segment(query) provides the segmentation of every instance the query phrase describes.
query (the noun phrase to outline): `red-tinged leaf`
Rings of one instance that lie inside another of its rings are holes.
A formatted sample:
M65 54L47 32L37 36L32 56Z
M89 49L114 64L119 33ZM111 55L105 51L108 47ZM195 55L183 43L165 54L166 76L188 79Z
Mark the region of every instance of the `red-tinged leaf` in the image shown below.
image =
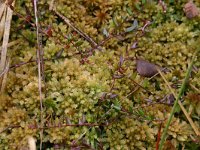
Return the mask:
M101 100L105 99L107 95L106 91L105 93L104 91L101 96Z
M167 98L167 104L172 105L174 104L175 98L173 94L169 94Z
M171 140L167 140L164 145L164 149L167 150L176 150L178 148L174 148L176 147L172 144Z
M144 77L151 77L155 75L157 72L158 74L157 68L158 66L145 60L139 59L137 59L136 62L136 67L138 74L139 74Z
M124 75L113 75L113 78L116 79L120 79L124 77Z
M159 127L159 129L157 135L156 149L157 150L159 149L159 145L161 136L162 122Z
M117 39L121 41L125 39L122 35L120 35L116 36Z
M111 93L109 96L110 99L113 99L117 97L119 95L113 94Z
M175 100L175 96L174 98L173 94L169 94L165 96L164 97L164 98L160 100L161 103L169 105L173 105L173 104Z
M123 64L124 60L123 56L120 56L120 60L119 64L120 68Z
M137 48L137 46L138 42L134 42L131 47L131 49L133 49Z
M52 29L50 27L46 30L46 34L49 36L47 37L52 37Z
M128 69L120 68L117 70L122 74Z

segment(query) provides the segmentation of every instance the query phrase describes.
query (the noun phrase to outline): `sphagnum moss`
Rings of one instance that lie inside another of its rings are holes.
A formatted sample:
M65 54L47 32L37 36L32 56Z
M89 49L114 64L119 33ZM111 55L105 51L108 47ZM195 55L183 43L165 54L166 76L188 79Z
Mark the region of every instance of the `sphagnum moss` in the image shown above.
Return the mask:
M44 130L43 142L46 149L58 146L64 149L70 149L70 147L80 145L91 145L92 148L115 149L123 150L134 149L155 149L156 145L156 139L160 122L166 123L171 107L167 102L159 103L166 95L171 94L169 90L165 88L165 84L161 78L157 76L150 80L139 75L136 71L135 60L137 56L170 70L166 75L167 80L174 87L176 91L183 78L183 74L186 70L189 62L195 49L195 42L199 37L199 16L193 19L188 19L185 15L183 9L186 0L182 1L166 3L167 9L165 14L161 5L156 2L148 1L144 2L140 1L120 0L115 1L95 0L68 1L60 0L55 2L55 7L57 11L64 15L78 28L89 36L98 43L107 38L102 32L106 30L110 35L120 34L120 35L107 41L98 49L94 49L94 54L88 57L88 53L91 48L90 43L76 33L69 27L56 15L49 11L47 1L39 1L39 16L43 33L43 45L45 61L45 84L43 86L45 97L43 101L45 111L44 115L46 127ZM22 42L15 46L10 48L9 53L12 65L16 67L9 70L6 92L1 97L1 115L2 120L0 126L2 136L0 138L0 148L5 149L14 149L27 148L27 136L33 136L39 141L39 130L37 126L40 122L40 110L38 92L37 71L36 62L29 63L29 61L35 60L35 49L34 44L36 40L36 36L30 24L24 24L22 29L18 30L24 20L15 14L11 31L11 41L19 38ZM170 140L174 147L178 147L192 141L190 137L196 137L184 117L180 112L179 115L174 117L168 131L168 141ZM27 11L23 7L25 4L31 11L32 7L30 1L24 0L16 3L15 11L25 16ZM124 34L128 27L132 26L135 19L138 23L136 29L140 30L148 20L152 23L145 30L145 34L140 37L139 31L134 30ZM194 117L199 115L195 105L191 106L186 97L185 107L190 110L195 122L199 121ZM190 83L197 88L200 88L199 79L199 70L194 74L192 74ZM67 124L72 125L86 123L91 124L95 123L101 125L96 127L78 126L61 126ZM52 35L45 35L46 29L51 29ZM137 49L130 49L136 40L137 41ZM15 65L23 62L27 62L27 64L19 67ZM125 60L119 68L120 58ZM138 87L136 83L141 84L142 88ZM195 1L196 6L199 7L198 1ZM199 68L199 63L197 62L195 67ZM193 89L189 88L190 92L194 92Z

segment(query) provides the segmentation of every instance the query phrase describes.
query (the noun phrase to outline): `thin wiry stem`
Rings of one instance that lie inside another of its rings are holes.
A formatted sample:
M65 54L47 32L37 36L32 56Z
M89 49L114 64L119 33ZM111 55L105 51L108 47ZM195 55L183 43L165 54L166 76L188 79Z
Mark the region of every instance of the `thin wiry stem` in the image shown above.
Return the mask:
M190 74L192 70L193 65L198 52L200 51L198 50L197 49L193 56L190 64L187 70L186 75L183 81L179 92L175 102L174 103L172 110L171 110L169 119L168 119L166 127L164 129L161 139L159 147L159 150L162 150L162 148L164 144L166 138L167 132L173 117L177 106L178 104L178 102L181 98L185 90L185 88L190 76Z
M80 35L89 42L92 46L93 47L97 46L97 43L91 38L86 34L73 25L70 20L57 11L55 8L52 8L53 12L56 12L54 13L60 17L60 18L64 20L65 23Z
M41 51L41 46L39 32L39 26L37 12L37 0L34 0L34 6L35 22L36 27L37 41L37 55L38 71L38 82L39 86L38 84L39 92L40 102L41 118L41 128L43 127L43 110L42 95L42 79L41 75L42 71L42 67L41 62L42 64ZM42 150L42 145L43 133L43 129L40 130L40 150Z

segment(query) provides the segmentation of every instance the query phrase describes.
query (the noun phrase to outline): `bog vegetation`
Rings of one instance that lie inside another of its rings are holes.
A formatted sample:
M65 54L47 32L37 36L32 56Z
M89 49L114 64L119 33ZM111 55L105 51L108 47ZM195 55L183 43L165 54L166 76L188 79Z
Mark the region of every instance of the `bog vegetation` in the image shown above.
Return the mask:
M46 150L61 149L77 150L81 149L118 150L153 150L162 148L166 150L181 149L196 150L200 148L199 130L200 126L200 63L199 59L200 39L200 1L174 0L163 1L143 0L42 0L19 0L17 1L1 1L0 18L1 66L0 129L0 149L14 150L18 149L23 150L29 149L28 139L31 137L35 139L37 148ZM7 19L11 11L12 20L9 28ZM5 34L10 35L7 43ZM166 136L163 134L165 128Z

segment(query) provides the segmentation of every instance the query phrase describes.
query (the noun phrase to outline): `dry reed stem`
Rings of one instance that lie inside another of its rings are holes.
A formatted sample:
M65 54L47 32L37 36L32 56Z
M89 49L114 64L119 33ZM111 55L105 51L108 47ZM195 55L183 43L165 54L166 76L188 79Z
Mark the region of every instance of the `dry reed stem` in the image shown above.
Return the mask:
M4 3L0 3L0 19L4 11L6 4Z
M9 39L10 32L10 28L12 17L12 12L13 12L9 7L5 8L7 9L6 19L4 25L4 29L3 42L2 46L1 57L0 70L2 71L4 68L6 63L7 51L7 47Z
M5 16L5 23L4 21L0 22L3 24L4 22L3 30L2 28L3 32L3 40L1 54L0 66L0 70L1 72L5 70L6 67L7 67L8 70L9 66L9 61L7 59L7 49L9 40L10 30L11 23L13 11L8 7L4 7L5 4L1 4L1 8L2 7L4 8L4 12L2 13L4 13L3 18L5 14L6 18ZM5 86L6 82L7 75L5 74L9 71L7 70L4 74L4 75L0 81L1 88L1 92L3 91ZM14 0L12 6L13 6L15 2ZM8 65L6 66L6 61Z
M4 3L0 5L0 42L3 36L5 24L6 14L6 7L4 6L6 6Z
M19 39L8 43L7 48L11 47L21 42L21 40ZM0 46L0 52L2 50L2 46Z
M3 75L7 73L9 70L9 64L7 62L7 64L3 71L0 72L0 78L4 76Z
M197 92L199 94L200 94L200 90L190 83L191 84L189 84L191 88Z
M42 81L43 65L43 58L42 47L41 43L42 44L40 40L41 40L40 37L40 29L38 17L37 2L37 0L35 0L33 1L34 5L34 9L35 21L36 28L37 42L37 55L38 71L38 86L40 101L40 109L41 113L40 116L41 122L40 127L42 128L44 126L43 113L43 104L42 87ZM42 150L43 136L43 129L41 129L40 132L40 150Z
M1 83L1 87L0 91L1 89L0 93L4 93L4 88L5 90L7 76L9 74L7 74L9 70L9 66L10 62L7 58L6 66L2 75ZM1 76L0 75L0 77L1 77Z

